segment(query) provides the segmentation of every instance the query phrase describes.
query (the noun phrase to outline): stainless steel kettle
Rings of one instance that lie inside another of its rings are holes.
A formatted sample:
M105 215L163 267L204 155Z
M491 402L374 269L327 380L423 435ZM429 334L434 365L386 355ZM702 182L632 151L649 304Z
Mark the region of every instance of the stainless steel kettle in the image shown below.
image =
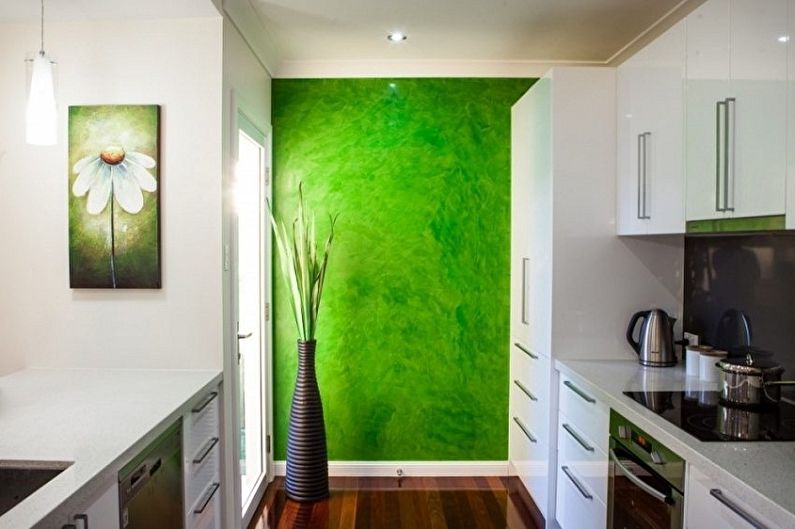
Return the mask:
M626 335L628 341L638 355L640 363L645 366L661 367L674 366L677 362L673 333L673 329L676 318L672 318L663 309L653 309L635 313L630 320ZM633 337L639 320L642 320L637 342Z

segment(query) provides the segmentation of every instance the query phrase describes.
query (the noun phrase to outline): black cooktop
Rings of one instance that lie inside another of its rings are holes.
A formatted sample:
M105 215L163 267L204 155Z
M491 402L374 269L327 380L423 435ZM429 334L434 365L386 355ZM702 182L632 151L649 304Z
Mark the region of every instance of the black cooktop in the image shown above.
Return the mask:
M724 404L720 399L720 391L693 391L665 392L655 391L653 392L623 392L628 396L700 440L711 442L744 441L795 441L795 405L783 400L778 406L770 406L763 408L744 408Z

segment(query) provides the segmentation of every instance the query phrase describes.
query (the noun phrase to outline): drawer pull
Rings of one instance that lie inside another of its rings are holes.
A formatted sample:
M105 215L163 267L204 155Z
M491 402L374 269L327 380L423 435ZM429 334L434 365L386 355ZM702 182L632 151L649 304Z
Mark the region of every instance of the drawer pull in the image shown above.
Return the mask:
M210 453L215 446L219 441L219 437L214 437L209 440L201 450L199 455L194 458L193 461L194 464L201 464Z
M196 414L201 413L218 395L217 391L209 393L203 402L192 409L192 413Z
M517 342L516 343L515 341L514 346L526 354L532 359L536 360L540 358L535 354Z
M201 506L194 509L194 514L202 514L205 510L213 497L217 491L220 487L220 484L216 482L212 484L205 495L204 499L200 502Z
M570 470L568 466L561 466L561 469L564 473L570 480L575 486L583 497L588 500L592 500L594 498L573 474Z
M517 417L513 417L514 422L517 424L529 441L533 443L537 443L537 439L530 431Z
M563 384L566 386L580 397L590 404L597 403L595 399L591 397L576 386L570 381L566 380Z
M514 380L514 384L532 401L536 401L538 400L536 396L532 394L533 393L520 382L518 380Z
M766 525L760 522L754 517L730 500L724 496L721 490L716 488L710 489L710 495L717 499L721 503L751 525L755 529L768 529Z
M569 424L563 423L562 426L563 429L588 452L594 452L594 447L588 444Z

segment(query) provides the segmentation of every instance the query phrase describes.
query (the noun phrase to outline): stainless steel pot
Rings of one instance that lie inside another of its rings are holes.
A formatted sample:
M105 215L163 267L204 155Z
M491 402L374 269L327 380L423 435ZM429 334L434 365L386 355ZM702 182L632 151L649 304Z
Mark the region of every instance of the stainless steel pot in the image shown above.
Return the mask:
M781 385L795 385L795 381L781 381L781 377L784 370L779 364L768 360L756 360L750 354L743 358L728 358L720 360L717 365L721 372L721 398L725 403L744 406L752 406L768 404L777 404L781 400Z
M729 405L719 404L717 408L717 429L720 434L730 439L749 441L759 440L760 432L761 412L755 409L746 407L737 407Z

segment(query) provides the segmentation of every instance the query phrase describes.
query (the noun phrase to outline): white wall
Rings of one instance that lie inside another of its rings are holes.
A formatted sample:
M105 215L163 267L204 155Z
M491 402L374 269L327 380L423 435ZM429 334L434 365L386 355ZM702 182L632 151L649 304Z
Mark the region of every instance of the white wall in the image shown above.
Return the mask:
M0 154L0 252L0 374L22 366L86 366L178 368L220 368L222 364L221 190L222 156L222 19L212 18L123 21L60 22L47 25L47 49L58 62L59 144L52 147L27 146L24 142L25 72L24 58L38 47L38 27L30 25L0 25ZM161 141L161 212L163 288L159 290L70 290L68 268L66 111L70 104L162 104Z

